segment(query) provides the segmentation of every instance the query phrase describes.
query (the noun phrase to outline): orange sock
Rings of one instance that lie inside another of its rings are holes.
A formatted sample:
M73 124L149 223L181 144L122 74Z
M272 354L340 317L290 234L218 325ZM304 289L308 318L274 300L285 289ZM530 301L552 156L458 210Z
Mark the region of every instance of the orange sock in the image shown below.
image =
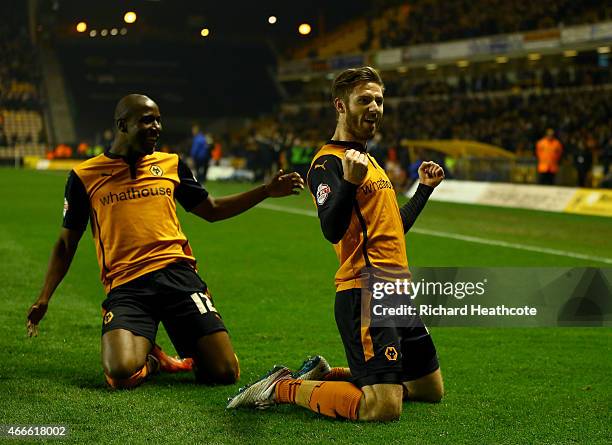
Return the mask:
M286 379L288 380L282 380L278 382L275 388L275 400L279 403L287 403L296 404L295 399L298 388L302 385L303 380Z
M276 386L275 391L276 396L275 398L278 403L293 403L307 408L313 411L333 418L340 417L357 421L360 401L363 394L361 390L349 382L307 381L287 379L279 382Z
M324 380L327 381L349 381L352 376L349 368L337 367L333 367L328 374L325 375Z
M106 374L105 375L106 380L110 387L114 389L131 389L143 383L148 377L156 372L159 368L159 362L155 358L148 354L146 364L131 376L124 379L115 379Z

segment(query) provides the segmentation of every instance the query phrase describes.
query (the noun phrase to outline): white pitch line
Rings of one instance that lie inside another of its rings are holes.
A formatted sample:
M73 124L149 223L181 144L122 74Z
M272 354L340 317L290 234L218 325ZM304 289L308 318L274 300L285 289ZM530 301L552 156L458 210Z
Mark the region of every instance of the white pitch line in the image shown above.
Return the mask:
M465 235L448 232L424 229L412 228L410 231L414 233L464 241L500 247L512 248L514 249L574 258L585 260L595 261L612 264L612 258L601 257L554 249L520 244ZM270 210L312 217L317 217L316 211L288 207L265 203L261 203L256 207Z
M258 208L264 208L264 209L277 211L294 214L302 215L312 217L319 217L315 211L290 207L282 206L266 203L262 203L257 205Z

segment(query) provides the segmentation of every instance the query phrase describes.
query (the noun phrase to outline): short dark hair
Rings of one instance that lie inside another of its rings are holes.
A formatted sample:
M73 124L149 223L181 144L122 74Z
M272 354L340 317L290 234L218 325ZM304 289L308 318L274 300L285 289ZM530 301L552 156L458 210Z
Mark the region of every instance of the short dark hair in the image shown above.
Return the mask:
M339 98L345 101L347 101L350 94L355 87L357 85L364 82L372 82L378 84L384 91L384 85L379 73L374 68L367 66L357 68L350 68L340 73L334 80L332 86L332 100Z

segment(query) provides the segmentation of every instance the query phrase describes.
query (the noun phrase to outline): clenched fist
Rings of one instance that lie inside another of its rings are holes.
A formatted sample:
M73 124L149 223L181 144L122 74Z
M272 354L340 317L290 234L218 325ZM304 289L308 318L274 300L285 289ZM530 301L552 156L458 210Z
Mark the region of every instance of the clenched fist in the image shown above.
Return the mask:
M366 154L353 149L350 149L345 152L345 156L342 160L342 164L345 180L359 186L364 179L367 173L369 161Z
M445 176L444 171L441 166L436 163L432 161L424 161L420 166L418 170L419 177L419 181L424 184L434 188L441 183Z

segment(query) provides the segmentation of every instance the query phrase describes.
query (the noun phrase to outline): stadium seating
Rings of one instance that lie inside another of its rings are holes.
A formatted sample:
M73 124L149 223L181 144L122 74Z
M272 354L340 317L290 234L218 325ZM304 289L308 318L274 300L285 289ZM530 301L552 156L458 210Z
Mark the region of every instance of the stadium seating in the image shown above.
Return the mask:
M608 20L612 15L612 7L601 2L588 0L578 2L570 0L543 0L536 2L509 2L502 0L486 0L473 1L467 0L448 2L441 0L414 0L407 5L403 2L393 1L386 2L392 4L404 3L386 12L386 26L377 37L378 43L381 48L423 43L439 42L480 36L542 29Z
M26 154L45 154L45 136L42 109L39 97L40 70L36 60L35 54L26 32L25 21L11 11L4 11L16 6L16 4L5 5L0 10L8 13L3 17L12 17L0 24L0 157L7 158L12 158L15 152ZM21 11L23 18L26 11Z
M404 46L426 43L432 43L490 35L542 29L609 20L612 16L612 7L609 3L592 0L575 1L571 0L543 0L536 2L510 2L503 0L463 0L450 2L442 0L414 0L410 2L395 0L379 0L372 3L372 9L367 18L358 18L325 35L321 36L293 51L292 58L296 59L313 56L320 57L329 57L337 54ZM353 37L344 39L349 35Z
M26 142L31 142L35 144L39 144L43 128L42 119L40 113L36 111L10 110L5 110L2 112L4 124L4 133L8 144L15 142L25 143Z

